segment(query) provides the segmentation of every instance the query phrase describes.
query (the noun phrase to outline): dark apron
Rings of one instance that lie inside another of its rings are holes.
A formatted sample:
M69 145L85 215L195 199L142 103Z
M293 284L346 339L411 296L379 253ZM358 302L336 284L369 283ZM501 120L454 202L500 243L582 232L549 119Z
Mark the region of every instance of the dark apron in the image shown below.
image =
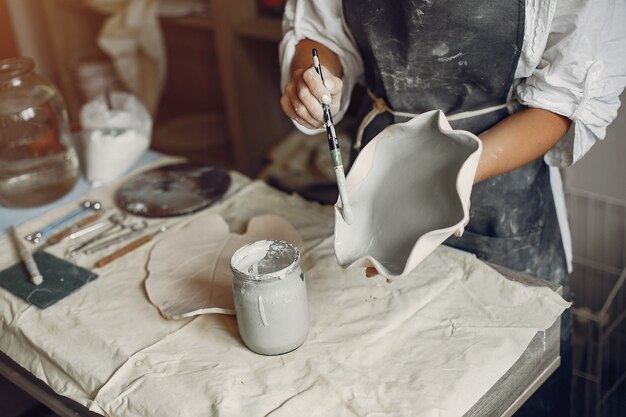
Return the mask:
M525 1L472 0L458 1L436 0L343 0L345 20L363 58L367 87L378 97L383 98L394 111L416 113L439 109L448 115L504 104L510 95L524 35ZM563 285L565 298L569 300L569 277L552 193L548 165L540 158L509 173L476 184L472 190L469 222L462 237L447 239L446 244L476 254L478 258ZM564 314L562 322L561 367L524 406L516 415L549 416L568 415L569 400L571 327L569 314ZM475 117L451 122L452 128L468 130L478 135L510 115L506 108ZM363 132L363 146L388 125L408 120L384 112L372 120ZM372 99L366 96L357 114L357 126L372 106Z

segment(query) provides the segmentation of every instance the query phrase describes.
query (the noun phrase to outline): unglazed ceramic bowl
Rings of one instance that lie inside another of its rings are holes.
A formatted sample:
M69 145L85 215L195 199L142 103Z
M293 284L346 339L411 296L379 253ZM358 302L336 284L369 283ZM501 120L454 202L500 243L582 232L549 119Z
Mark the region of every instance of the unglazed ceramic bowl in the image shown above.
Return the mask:
M407 275L438 246L456 231L461 232L469 220L470 195L482 147L479 139L472 133L461 130L453 130L442 112L435 110L420 115L405 123L391 125L374 138L360 153L347 176L346 185L353 216L352 224L348 225L341 216L340 207L335 207L335 226L334 247L339 264L343 267L375 267L384 277L393 278Z

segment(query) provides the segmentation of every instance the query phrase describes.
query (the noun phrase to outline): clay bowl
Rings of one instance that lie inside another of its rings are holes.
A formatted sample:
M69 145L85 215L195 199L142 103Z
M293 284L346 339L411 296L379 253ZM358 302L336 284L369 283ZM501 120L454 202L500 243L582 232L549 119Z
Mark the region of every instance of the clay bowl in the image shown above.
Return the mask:
M453 130L442 112L437 110L421 114L407 122L388 126L362 150L351 169L346 181L348 195L354 217L351 226L344 222L340 212L339 201L335 209L335 251L339 264L343 267L361 267L374 266L384 277L393 278L408 274L438 246L456 231L461 231L469 219L469 205L472 186L481 151L481 143L475 135L467 131Z

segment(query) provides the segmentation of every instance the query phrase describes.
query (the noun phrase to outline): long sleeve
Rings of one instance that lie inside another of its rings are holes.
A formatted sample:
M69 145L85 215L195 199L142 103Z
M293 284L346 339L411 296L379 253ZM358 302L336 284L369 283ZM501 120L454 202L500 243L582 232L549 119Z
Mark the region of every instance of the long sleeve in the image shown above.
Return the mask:
M546 109L574 120L572 126L564 138L544 156L546 161L551 166L568 166L580 159L597 141L605 138L607 126L616 118L620 102L619 97L626 84L626 6L626 2L619 0L590 1L586 0L559 0L556 4L545 42L545 48L537 64L517 88L518 99L524 105ZM538 0L529 0L530 6ZM539 26L536 31L543 30ZM555 5L554 0L549 3Z
M354 86L363 76L363 65L358 51L346 27L343 17L341 1L327 0L288 0L286 5L282 23L283 38L279 46L279 54L281 69L281 89L289 81L291 74L290 68L296 46L300 40L307 38L323 44L337 54L343 68L343 87L340 110L334 117L335 122L339 122L344 116L349 104L352 91ZM311 134L317 132L303 127L298 124L294 123L301 131Z

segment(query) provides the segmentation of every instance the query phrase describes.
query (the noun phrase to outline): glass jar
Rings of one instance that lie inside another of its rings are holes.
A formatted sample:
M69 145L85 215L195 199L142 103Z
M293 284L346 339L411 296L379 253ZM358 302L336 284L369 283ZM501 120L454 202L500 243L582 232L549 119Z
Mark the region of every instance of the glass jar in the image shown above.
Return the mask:
M73 188L80 174L78 159L69 129L67 112L64 101L58 91L50 82L35 74L33 61L28 58L12 58L0 61L0 205L11 207L31 207L43 205L64 196Z
M309 329L309 313L305 278L300 266L300 254L297 248L289 242L261 240L242 247L231 257L231 267L233 274L233 296L238 326L241 337L248 348L257 353L267 355L276 355L286 353L295 349L302 345L306 339Z

